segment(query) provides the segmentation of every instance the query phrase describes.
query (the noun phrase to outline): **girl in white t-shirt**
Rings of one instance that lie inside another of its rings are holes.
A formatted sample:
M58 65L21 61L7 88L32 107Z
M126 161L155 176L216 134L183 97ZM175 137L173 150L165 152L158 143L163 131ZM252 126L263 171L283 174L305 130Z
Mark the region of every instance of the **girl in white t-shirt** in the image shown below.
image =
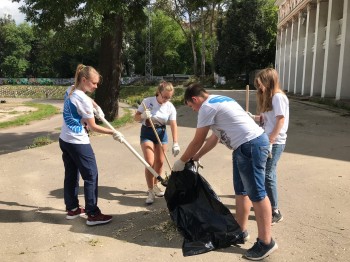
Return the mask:
M172 134L173 145L172 150L173 155L176 156L180 151L177 139L177 133L176 110L173 104L169 101L175 92L173 86L170 82L162 81L158 87L155 96L149 97L144 99L138 108L136 113L134 119L141 122L140 142L144 157L148 164L161 176L165 153L167 149L168 138L166 130L166 124L169 122ZM155 196L161 197L165 194L157 185L157 181L147 168L145 171L145 175L148 188L148 196L145 203L149 205L154 202ZM154 126L162 145L160 145L152 127L150 122L150 118ZM147 108L145 111L144 104Z
M95 108L97 117L105 117L100 107L89 97L85 93L92 92L96 89L100 79L99 73L92 67L79 64L77 67L75 77L75 84L68 88L64 98L63 119L63 123L59 140L59 144L62 151L62 157L65 169L64 188L64 197L67 213L66 219L73 219L86 213L88 217L86 224L91 226L95 225L108 223L112 220L112 216L102 214L97 205L98 191L98 171L95 156L89 140L88 129L97 132L105 134L111 134L115 140L122 142L122 134L117 131L113 132L112 130L103 127L96 124L93 111ZM85 209L79 205L78 195L79 189L79 176L82 176L84 183Z
M277 169L277 163L285 147L289 122L289 101L283 90L281 90L279 82L278 73L275 69L271 68L260 70L256 76L254 84L257 89L257 109L258 115L251 115L253 119L259 122L269 137L270 144L272 145L272 153L268 159L266 165L266 170L265 187L271 203L272 209L272 225L283 220L283 217L278 207L277 178L276 167Z

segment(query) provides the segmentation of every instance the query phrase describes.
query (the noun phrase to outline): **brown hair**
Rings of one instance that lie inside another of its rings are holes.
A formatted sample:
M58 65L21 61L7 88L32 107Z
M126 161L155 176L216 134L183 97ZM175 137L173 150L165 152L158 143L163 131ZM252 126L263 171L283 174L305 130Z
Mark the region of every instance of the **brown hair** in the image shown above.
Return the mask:
M280 86L278 73L275 69L271 68L268 68L261 70L256 74L254 82L254 86L256 87L257 91L257 113L261 113L273 110L272 109L272 98L274 94L279 93L285 93L281 90ZM263 92L261 88L259 88L260 83L265 87L265 91Z
M192 84L186 88L184 96L185 104L187 104L187 102L193 102L192 97L196 96L203 97L206 95L204 94L208 94L207 92L201 84L197 83L194 83Z
M96 74L101 78L101 77L97 70L91 66L86 66L82 64L79 64L76 69L75 77L75 81L74 85L71 90L69 94L70 96L76 88L80 85L82 77L85 77L86 79L90 79L91 74L95 73Z

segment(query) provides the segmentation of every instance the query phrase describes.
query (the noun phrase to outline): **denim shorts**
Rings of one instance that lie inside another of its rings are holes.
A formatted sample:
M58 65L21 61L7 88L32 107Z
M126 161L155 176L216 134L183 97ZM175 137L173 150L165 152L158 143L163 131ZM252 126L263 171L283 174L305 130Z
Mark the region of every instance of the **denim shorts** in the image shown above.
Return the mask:
M235 195L248 195L251 201L256 202L264 199L267 195L265 188L265 171L269 150L269 140L267 135L264 132L262 135L245 143L240 146L232 153L233 163L233 176Z
M142 125L141 129L140 140L141 144L145 142L153 142L154 144L158 144L158 141L152 127L147 127L149 126ZM167 144L168 142L168 138L166 130L166 126L165 125L163 126L155 127L156 130L160 140L162 144Z

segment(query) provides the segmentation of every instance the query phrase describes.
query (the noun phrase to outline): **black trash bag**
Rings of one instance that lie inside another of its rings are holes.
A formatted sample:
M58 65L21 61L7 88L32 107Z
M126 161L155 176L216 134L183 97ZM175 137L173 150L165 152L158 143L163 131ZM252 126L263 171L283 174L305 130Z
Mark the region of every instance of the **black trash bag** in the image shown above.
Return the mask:
M242 237L242 232L238 224L229 210L220 200L207 181L197 172L197 168L193 161L189 161L186 165L184 170L180 172L173 172L169 178L164 197L167 203L171 218L184 238L183 247L182 245L183 256L188 256L201 254L215 249L228 247L234 244L238 244Z

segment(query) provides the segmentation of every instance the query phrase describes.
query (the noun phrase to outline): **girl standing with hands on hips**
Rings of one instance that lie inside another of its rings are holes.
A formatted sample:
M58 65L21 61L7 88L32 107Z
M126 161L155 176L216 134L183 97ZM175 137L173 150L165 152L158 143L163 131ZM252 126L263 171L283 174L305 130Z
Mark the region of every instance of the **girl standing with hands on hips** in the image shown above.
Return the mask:
M59 140L59 144L62 151L62 157L65 169L64 190L64 197L67 213L66 219L73 219L86 213L88 217L86 224L90 226L107 223L112 220L112 216L102 214L97 205L98 193L98 173L96 161L94 153L90 143L88 132L89 129L96 132L113 135L114 139L123 143L123 136L120 132L111 130L103 127L96 124L93 111L95 108L95 113L98 118L104 117L104 114L100 107L89 97L85 93L92 92L96 89L100 79L99 73L92 67L79 64L76 69L74 85L68 88L64 98L63 119L63 123ZM84 181L85 209L79 205L78 195L79 187L79 179L80 173Z
M289 100L283 91L280 87L278 73L274 68L267 68L258 72L255 78L254 84L257 89L257 109L258 115L254 115L248 113L255 121L260 122L266 133L269 137L270 144L272 145L272 150L271 155L268 159L266 165L265 187L272 206L272 225L282 221L283 217L278 207L277 180L277 164L285 147L289 122Z
M173 144L172 151L174 158L179 154L180 150L177 139L178 138L177 133L176 110L174 106L170 101L174 93L173 85L169 82L163 81L158 86L155 96L145 98L139 107L134 117L135 120L142 122L140 136L140 142L144 157L148 164L161 176L164 161L165 157L163 153L167 151L168 138L166 130L166 125L169 120L172 136ZM161 197L165 194L157 184L157 179L145 168L145 175L148 188L148 196L146 200L146 204L151 204L154 202L155 196ZM159 143L151 125L150 119L153 123L156 131L162 144L161 146ZM145 111L144 105L147 107Z

